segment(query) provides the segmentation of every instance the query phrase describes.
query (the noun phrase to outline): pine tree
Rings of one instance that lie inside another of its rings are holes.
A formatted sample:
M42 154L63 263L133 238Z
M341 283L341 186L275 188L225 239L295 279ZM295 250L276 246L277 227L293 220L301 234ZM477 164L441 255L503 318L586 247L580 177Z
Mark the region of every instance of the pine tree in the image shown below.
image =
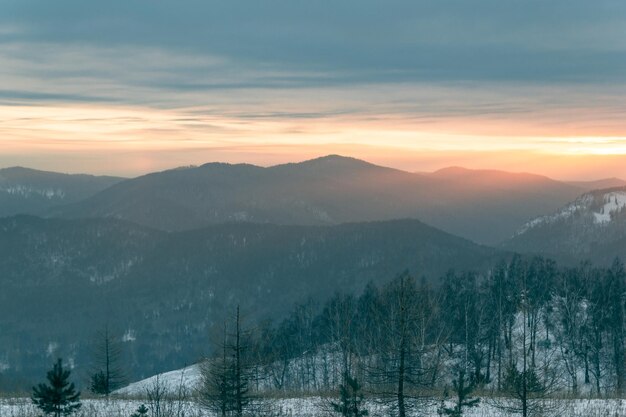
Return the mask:
M234 326L232 334L228 334L226 325L225 325L220 357L215 358L204 365L202 369L202 380L200 390L200 402L206 408L220 416L234 416L238 417L256 415L269 415L268 410L261 410L264 406L259 399L254 397L250 391L249 384L253 376L253 369L249 352L249 336L246 331L242 330L239 307L237 307Z
M331 406L334 411L345 417L364 417L369 415L369 413L364 407L364 397L361 386L356 379L345 373L344 378L344 382L340 387L340 395L339 402L331 402Z
M47 415L51 414L55 417L66 416L71 414L78 410L81 406L80 397L80 393L75 390L74 383L69 382L70 370L64 369L62 364L62 360L58 359L52 370L47 373L48 384L42 383L33 388L32 402Z
M98 371L91 376L90 387L91 392L95 394L102 394L108 396L109 393L107 379L104 371Z
M479 398L471 398L471 395L474 390L474 384L465 385L467 381L465 375L465 371L461 368L458 379L453 380L453 388L457 398L456 398L454 406L451 408L442 407L443 413L448 416L455 417L462 417L464 408L471 408L477 406L480 400Z
M147 416L149 411L147 407L143 404L141 404L137 409L131 416L132 417L145 417Z
M206 362L202 365L202 382L200 401L203 406L221 417L229 416L235 408L232 392L232 368L228 352L229 348L227 336L226 324L224 324L224 332L221 349L222 351L221 356Z

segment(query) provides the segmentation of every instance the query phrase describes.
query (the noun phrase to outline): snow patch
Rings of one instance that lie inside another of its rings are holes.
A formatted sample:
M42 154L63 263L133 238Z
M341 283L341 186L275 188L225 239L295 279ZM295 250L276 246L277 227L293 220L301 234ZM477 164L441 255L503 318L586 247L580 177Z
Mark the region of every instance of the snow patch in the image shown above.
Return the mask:
M13 185L11 186L0 186L0 191L7 193L11 195L26 197L37 196L43 197L49 200L56 198L63 199L66 195L62 189L48 188L41 189L29 186L21 185Z
M134 342L136 339L135 331L132 329L128 329L123 336L122 339L123 342Z
M180 369L156 375L131 384L116 391L114 394L136 396L145 395L148 390L155 386L158 382L168 393L175 394L181 386L190 391L195 390L201 380L201 375L200 366L197 364Z
M119 262L119 264L115 266L113 270L108 273L102 273L98 271L94 271L89 277L90 282L95 283L93 284L101 285L109 282L127 274L130 269L135 265L141 261L142 258L136 257Z
M594 212L594 218L595 222L601 224L610 222L612 218L612 214L620 212L626 205L626 192L622 191L617 192L611 192L604 195L604 205L600 208L599 212Z
M251 216L245 211L234 212L230 217L231 219L238 222L242 222L251 220Z
M46 350L48 356L52 356L58 350L59 346L60 345L56 342L49 342L49 343Z

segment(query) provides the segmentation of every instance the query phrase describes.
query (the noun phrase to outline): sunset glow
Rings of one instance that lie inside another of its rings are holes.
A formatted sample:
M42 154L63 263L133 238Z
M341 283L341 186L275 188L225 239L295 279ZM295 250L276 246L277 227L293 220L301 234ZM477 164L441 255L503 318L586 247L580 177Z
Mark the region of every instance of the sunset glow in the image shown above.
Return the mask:
M264 166L338 153L412 171L431 171L451 165L534 172L564 179L591 179L626 175L626 88L623 29L612 13L580 6L549 10L545 21L526 11L509 12L486 4L480 30L467 16L465 7L442 20L438 5L406 10L406 16L384 9L383 17L394 23L375 40L366 29L371 16L352 13L351 9L335 10L337 22L318 21L313 4L310 19L299 9L284 8L274 14L264 9L236 10L251 28L240 30L238 42L229 39L230 6L210 11L215 18L211 32L188 10L159 7L144 15L140 6L124 6L130 22L123 23L109 10L73 10L86 22L92 22L93 32L77 32L76 22L50 8L46 21L32 8L15 4L0 20L0 167L19 165L66 172L88 172L135 176L153 170L214 161L255 163ZM317 23L345 41L339 42L303 29ZM155 28L167 21L172 37L167 39ZM494 38L488 30L510 27L508 35ZM273 38L273 30L288 34L299 41ZM465 48L486 54L479 62ZM265 16L267 25L251 19L257 14ZM352 31L347 39L338 33L349 27ZM176 30L184 27L187 35L178 39ZM306 44L308 56L298 52ZM419 24L405 16L419 17ZM303 26L294 29L293 20Z
M532 135L539 132L536 125L518 120L510 120L506 123L500 120L443 119L426 122L402 115L382 117L371 120L353 115L301 119L279 118L248 118L207 113L202 115L199 109L155 109L145 107L76 105L70 106L0 106L2 145L1 164L43 165L46 169L113 174L137 175L150 171L212 161L245 162L268 165L306 159L332 153L344 154L366 159L372 162L413 171L435 170L446 166L457 165L471 167L535 172L560 178L619 176L623 169L619 160L626 155L626 137L616 136L595 137L579 136L559 137L558 133L566 133L559 127L544 129L545 135ZM516 136L506 135L508 129L515 131ZM55 157L47 161L46 155Z

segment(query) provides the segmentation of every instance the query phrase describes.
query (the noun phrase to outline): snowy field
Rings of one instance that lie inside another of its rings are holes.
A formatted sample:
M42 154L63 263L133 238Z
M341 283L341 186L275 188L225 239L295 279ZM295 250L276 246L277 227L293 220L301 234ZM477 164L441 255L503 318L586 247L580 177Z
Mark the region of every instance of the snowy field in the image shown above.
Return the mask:
M595 399L587 400L559 400L559 411L557 415L564 417L626 417L626 400L611 399L607 400L599 400ZM75 415L79 417L129 417L138 406L144 402L137 400L113 399L108 401L102 400L84 400L82 409ZM300 417L314 417L335 415L325 411L325 402L319 398L307 398L285 399L276 400L275 411L277 416ZM18 399L0 399L0 417L36 417L40 415L27 398ZM213 415L201 409L195 404L191 402L180 403L173 401L161 405L161 417L212 417ZM511 415L490 405L487 398L480 407L467 411L464 415L468 417L503 417ZM371 417L381 417L390 415L379 406L370 406ZM436 406L432 406L418 414L422 416L434 417L438 416Z

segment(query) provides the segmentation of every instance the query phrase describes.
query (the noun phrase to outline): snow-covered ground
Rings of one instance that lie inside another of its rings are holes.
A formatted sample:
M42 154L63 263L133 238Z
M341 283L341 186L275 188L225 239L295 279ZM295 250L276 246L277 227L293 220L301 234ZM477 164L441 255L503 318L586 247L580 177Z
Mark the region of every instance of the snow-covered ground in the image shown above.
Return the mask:
M603 400L593 399L587 400L579 399L577 400L559 400L558 415L564 417L619 417L626 416L626 400L612 399ZM139 400L127 400L119 399L108 400L85 400L81 409L75 417L128 417L142 404L150 405ZM275 400L274 409L279 416L294 417L317 417L329 415L324 406L327 402L317 397L304 398L282 399ZM35 417L40 414L26 397L16 399L0 399L0 417ZM178 407L175 403L173 407L162 407L163 417L213 417L210 413L200 408L195 403L187 402ZM465 411L464 415L468 417L503 417L512 415L493 406L488 399L480 403L479 407ZM369 405L370 415L374 417L381 417L389 415L385 408L378 405ZM422 410L419 415L430 417L438 416L436 405L431 405Z
M201 378L199 365L193 365L188 367L156 375L131 384L116 391L114 394L126 396L144 396L148 390L154 387L158 384L167 392L173 394L177 392L182 385L188 392L192 392L200 381Z

